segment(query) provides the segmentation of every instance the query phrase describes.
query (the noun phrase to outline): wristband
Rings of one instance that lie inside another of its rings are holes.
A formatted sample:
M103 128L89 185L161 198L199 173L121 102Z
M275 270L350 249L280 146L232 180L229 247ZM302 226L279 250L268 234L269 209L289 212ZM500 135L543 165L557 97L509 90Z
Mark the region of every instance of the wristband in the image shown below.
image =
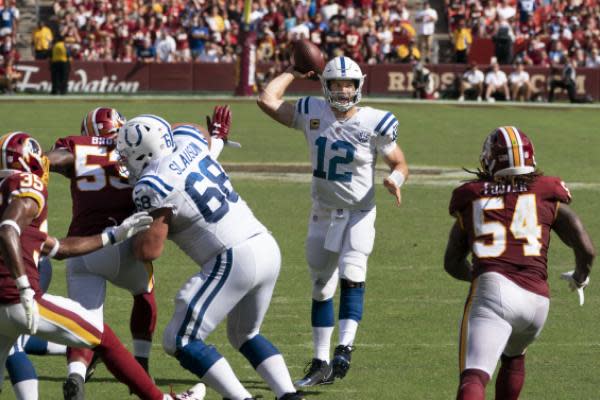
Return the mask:
M398 170L394 170L388 177L390 179L395 183L397 187L401 187L403 184L405 180L405 176L402 172Z
M22 290L27 289L31 287L27 275L22 275L15 279L17 288L20 290Z
M55 240L55 244L47 255L50 258L54 258L58 252L60 247L60 242L56 237Z
M116 239L112 230L110 228L101 233L102 246L104 247L110 244L111 245L115 243Z
M21 235L21 230L19 226L16 221L9 219L7 219L1 222L0 223L0 227L5 225L14 228L19 236Z

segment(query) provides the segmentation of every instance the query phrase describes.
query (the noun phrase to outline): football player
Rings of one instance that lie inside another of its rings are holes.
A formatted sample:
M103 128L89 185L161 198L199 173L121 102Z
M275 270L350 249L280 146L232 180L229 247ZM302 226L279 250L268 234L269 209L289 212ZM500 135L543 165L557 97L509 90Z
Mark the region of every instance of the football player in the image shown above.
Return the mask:
M224 318L228 318L227 329L229 341L252 365L280 400L298 400L302 397L296 393L282 355L259 331L270 301L279 271L281 258L277 243L262 224L255 217L245 202L234 190L227 176L198 129L188 125L172 128L168 122L154 115L142 115L128 121L118 134L117 150L134 183L133 197L138 209L150 212L156 219L148 233L134 241L134 252L139 259L148 262L160 257L167 237L172 241L201 267L201 271L189 278L175 297L175 312L163 334L163 347L167 353L177 358L182 366L195 374L224 397L233 400L251 399L251 395L240 382L227 362L214 346L204 343L208 336Z
M362 318L368 257L372 250L375 236L375 167L377 156L381 155L390 169L390 175L384 179L384 185L395 198L397 206L401 204L401 187L408 176L408 169L403 152L396 142L398 122L393 114L384 110L358 106L365 77L356 63L348 57L336 57L327 63L320 78L325 99L310 97L300 98L295 105L284 101L282 96L294 79L314 76L314 71L303 75L291 68L273 79L260 94L258 104L265 113L282 124L302 131L307 139L313 169L312 188L313 205L310 215L305 251L312 281L312 326L314 354L304 377L296 382L296 386L303 387L333 382L334 377L343 378L349 369L358 324ZM339 340L330 365L330 342L334 327L334 308L333 299L339 280L341 285L339 315Z
M477 172L477 178L460 186L453 192L449 208L450 214L457 219L450 232L445 258L445 269L453 278L471 282L460 331L460 383L457 400L477 400L485 398L485 388L500 358L501 364L496 381L496 399L517 400L525 380L525 351L542 331L549 309L549 289L547 281L547 256L551 230L555 231L563 242L574 250L576 270L563 274L571 287L582 294L589 281L589 274L595 254L594 247L579 218L569 206L571 195L561 178L545 176L536 168L533 143L522 131L512 125L496 128L485 140L480 158L482 169ZM472 264L466 259L472 252Z
M48 161L37 141L24 132L13 132L0 137L0 200L0 252L2 256L0 260L0 380L4 374L4 363L11 347L20 334L37 335L42 338L75 347L91 348L100 355L107 367L118 380L128 385L131 391L143 399L161 400L174 399L203 399L204 387L198 385L184 394L175 396L164 394L154 385L151 379L106 324L75 301L41 292L39 285L38 261L41 254L61 259L91 252L110 245L118 244L150 226L152 218L145 213L137 213L127 218L118 226L110 227L95 235L78 237L69 237L60 240L47 234L47 197Z
M108 227L119 223L135 209L131 197L131 186L117 168L114 138L119 128L125 123L125 118L114 108L100 107L87 113L81 124L81 135L64 137L57 140L52 150L47 154L50 161L50 171L59 173L71 180L72 219L68 233L71 237L96 234ZM147 372L153 333L156 324L157 310L153 289L154 281L152 264L138 261L133 257L130 241L126 241L117 246L106 247L93 253L68 259L66 265L68 296L95 314L102 320L107 281L130 292L134 299L130 320L130 329L133 339L133 355ZM83 398L83 383L92 371L93 366L87 371L92 362L93 352L85 348L69 348L67 352L68 376L63 388L65 400Z

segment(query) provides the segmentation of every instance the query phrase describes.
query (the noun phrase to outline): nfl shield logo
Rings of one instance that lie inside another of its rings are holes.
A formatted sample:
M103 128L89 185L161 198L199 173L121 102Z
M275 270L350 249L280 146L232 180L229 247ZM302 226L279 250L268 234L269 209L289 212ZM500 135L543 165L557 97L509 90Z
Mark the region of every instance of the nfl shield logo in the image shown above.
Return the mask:
M358 138L359 142L364 143L368 142L369 138L369 136L368 132L364 131L360 131L358 135Z

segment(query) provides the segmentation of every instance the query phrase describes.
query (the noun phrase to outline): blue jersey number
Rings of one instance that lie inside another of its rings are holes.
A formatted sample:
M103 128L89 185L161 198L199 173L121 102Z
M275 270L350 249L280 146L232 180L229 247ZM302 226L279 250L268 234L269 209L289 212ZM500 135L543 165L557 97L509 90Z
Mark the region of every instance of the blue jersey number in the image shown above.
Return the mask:
M191 198L206 221L210 223L217 223L229 211L229 202L237 202L239 197L235 191L226 185L229 181L227 176L218 163L217 163L209 157L206 157L199 162L200 172L192 172L187 176L185 184L185 191ZM212 186L207 188L202 192L199 191L197 184L206 178L218 187ZM218 175L214 173L209 169L211 166L218 171Z
M337 168L338 164L350 164L354 159L355 148L351 143L342 140L338 140L332 143L330 147L332 151L345 150L346 152L345 156L336 156L330 159L327 174L324 169L325 153L327 145L327 138L323 137L319 137L315 142L317 149L317 167L313 171L313 176L318 178L341 182L350 182L352 179L352 172L345 172L341 174L337 173Z

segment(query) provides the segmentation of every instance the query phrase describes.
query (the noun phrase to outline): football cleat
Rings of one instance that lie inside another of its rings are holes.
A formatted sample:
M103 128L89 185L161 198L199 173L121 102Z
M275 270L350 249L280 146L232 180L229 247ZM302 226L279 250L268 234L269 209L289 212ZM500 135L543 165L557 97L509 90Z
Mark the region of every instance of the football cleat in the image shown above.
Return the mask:
M334 353L334 357L332 361L332 374L334 378L344 378L350 367L351 359L351 354L354 349L350 346L338 345L335 349Z
M198 383L190 389L185 392L178 394L171 394L171 397L175 400L204 400L206 393L206 386L202 383Z
M297 392L293 393L287 393L285 394L277 400L305 400L305 399L301 393Z
M332 370L330 366L327 361L317 359L313 358L307 365L305 369L305 376L301 379L293 383L297 387L309 387L318 385L329 384L333 383L333 379Z
M77 374L70 374L66 380L63 385L63 392L64 400L85 400L84 383L84 378Z

